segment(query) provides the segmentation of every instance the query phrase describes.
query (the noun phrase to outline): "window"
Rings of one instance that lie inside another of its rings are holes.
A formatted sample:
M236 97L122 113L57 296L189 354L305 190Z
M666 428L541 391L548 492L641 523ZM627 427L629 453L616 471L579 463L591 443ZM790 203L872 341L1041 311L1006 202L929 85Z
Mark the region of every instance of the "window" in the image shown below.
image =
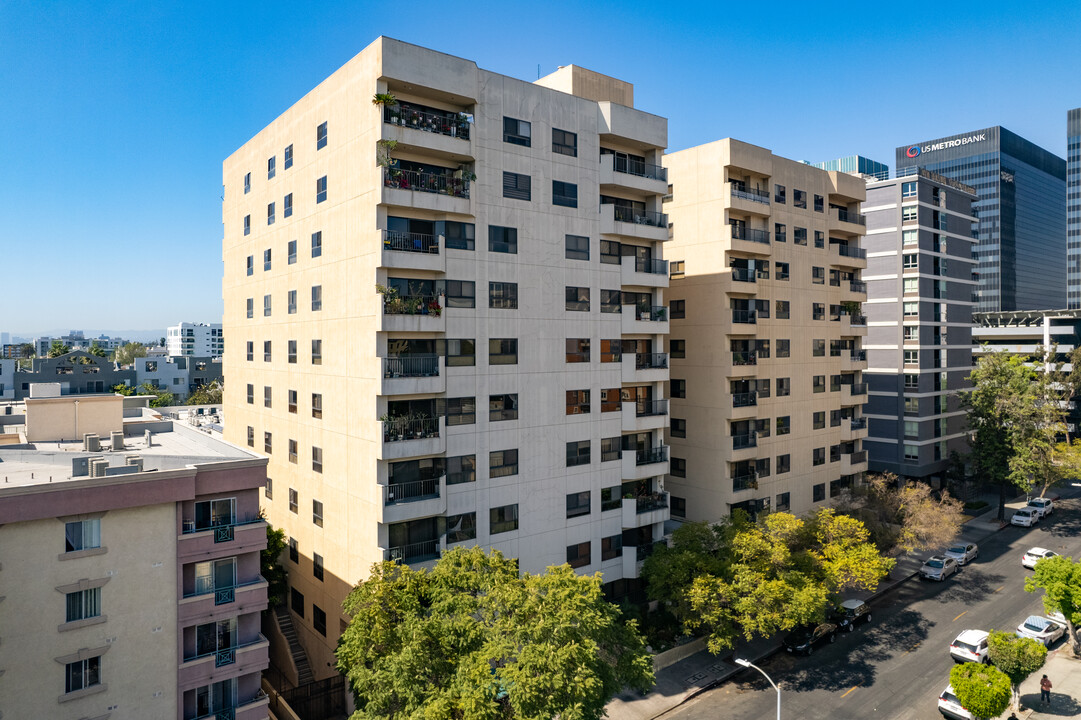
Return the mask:
M489 531L491 535L512 531L518 529L518 505L514 504L500 507L491 508L489 512L490 516L489 518L490 526Z
M919 301L907 301L903 303L903 313L904 317L919 317Z
M671 379L671 398L686 398L686 380L680 379Z
M776 319L790 319L790 301L782 301L778 300L776 303Z
M813 383L813 393L824 393L826 390L825 375L816 375L812 377Z
M905 278L903 281L903 294L917 294L919 290L918 286L919 282L919 278Z
M806 209L807 205L805 191L797 189L793 189L793 203L794 207Z
M588 363L590 360L590 341L588 338L582 339L568 338L566 341L566 352L565 359L567 363Z
M685 300L671 300L670 305L670 317L674 319L685 319Z
M605 561L621 557L622 553L622 535L618 534L611 536L602 538L602 561Z
M264 362L272 362L272 341L264 341L263 346Z
M621 408L621 393L620 388L609 388L607 389L602 389L600 394L601 402L601 412L620 412Z
M314 629L325 637L327 633L326 626L326 613L319 607L313 604L312 609L312 620ZM323 571L320 567L320 573Z
M503 117L504 138L504 142L527 147L531 147L531 125L529 122L507 117Z
M247 445L250 447L254 447L254 428L251 426L247 426Z
M292 167L293 163L293 145L291 144L285 148L284 153L284 169L288 169Z
M914 253L903 254L903 267L905 270L918 269L918 254Z
M446 521L447 529L447 544L467 541L476 539L476 512L470 512L459 515L448 516Z
M327 176L323 176L316 181L316 205L327 200Z
M503 282L489 282L489 307L495 309L517 309L518 305L518 287L517 283Z
M446 470L447 484L451 485L475 482L476 478L476 462L475 455L463 455L465 456L448 457L446 460Z
M904 437L907 439L919 439L919 423L916 421L904 421L903 430L904 428Z
M271 477L266 477L266 483L264 489L264 494L265 498L269 499L273 499L273 481Z
M65 683L65 693L71 693L95 686L100 685L100 655L66 664Z
M590 311L590 291L588 287L565 287L565 307L567 311L586 312Z
M312 520L315 525L319 527L323 527L323 503L317 500L313 500L313 509L312 511L313 515Z
M494 338L489 340L489 365L516 365L518 362L518 342L516 338L506 338L504 339Z
M311 289L311 308L313 312L321 311L322 307L322 300L321 285L319 286L313 286Z
M815 448L813 450L812 462L814 466L825 464L826 460L825 451L825 447Z
M269 386L264 386L264 408L272 408L272 388Z
M475 247L475 225L471 223L466 223L454 221L445 221L444 226L443 233L445 237L445 244L448 249L456 249L473 251Z
M813 502L819 502L825 500L825 484L823 483L821 484L817 484L813 486Z
M582 465L586 465L590 464L591 444L590 440L574 441L566 443L566 461L567 467L572 467Z
M274 178L276 173L276 156L271 156L267 162L267 172L268 180Z
M791 469L790 458L790 454L778 455L776 464L777 470L777 474L781 474L789 472Z
M686 356L685 340L679 339L672 339L670 342L670 354L672 358L684 359Z
M784 378L776 378L776 393L777 397L789 396L791 393L791 379L786 377Z
M518 419L518 394L502 394L500 395L491 395L489 401L489 420L492 422Z
M786 204L786 187L783 185L775 184L774 193L774 202L781 204Z
M902 223L915 223L918 219L918 206L906 206L902 208Z
M272 453L272 432L264 432L264 451L267 453Z
M586 390L570 390L566 391L566 415L586 414L590 414L590 392L587 388Z
M775 242L780 243L785 243L787 240L787 236L786 225L779 223L775 223L775 231L774 236Z
M786 512L790 510L790 495L789 491L784 493L781 493L776 496L775 505L775 510L778 512Z
M293 612L303 619L304 616L305 602L303 594L294 588L290 588L290 606Z
M507 449L509 450L493 451L489 453L489 477L493 478L518 475L518 449Z
M312 393L312 417L318 419L322 418L322 394Z
M919 446L910 444L904 444L904 461L910 463L917 463L919 460Z
M251 218L250 214L244 217L243 226L243 233L246 237L250 234L251 228ZM251 275L250 268L249 264L249 270L248 274ZM249 260L251 259L249 255Z
M673 437L686 438L687 426L687 421L684 419L671 418L671 434Z
M517 254L517 229L507 227L489 226L489 252Z
M815 194L813 200L813 208L815 212L824 212L824 200L823 196Z
M911 198L917 196L917 182L906 182L901 185L902 194L902 198Z
M621 490L620 485L601 489L601 512L619 509L621 508Z
M474 397L463 397L459 398L448 398L446 402L446 425L453 426L475 424L476 420L476 405Z
M298 461L298 442L294 439L288 439L288 459L290 463L296 464Z
M321 365L322 363L321 340L317 339L313 339L312 342L311 359L312 365Z
M275 203L272 202L267 205L267 224L270 225L274 224L275 220Z
M471 281L447 280L444 287L445 293L445 306L449 308L475 308L476 303L475 296L475 282Z
M825 339L812 339L812 353L813 357L824 357L826 353Z
M790 345L791 341L788 339L777 339L776 344L777 351L776 358L790 358Z
M101 616L101 587L83 590L66 594L66 622L74 622Z
M503 198L531 201L531 179L529 175L508 172L503 171Z
M904 374L904 390L918 390L919 384L919 375L915 374Z
M287 218L292 216L293 210L293 198L292 193L285 195L283 202L283 217Z
M591 561L591 541L567 546L567 563L573 568L580 568L589 565Z
M812 282L815 284L825 284L825 272L823 267L812 266Z
M328 134L327 121L318 126L317 131L317 151L327 145Z
M591 509L591 491L584 491L582 492L571 493L566 495L566 515L567 519L589 514Z
M784 416L776 418L776 433L778 436L782 435L786 435L790 433L791 427L790 416Z
M554 205L574 208L578 208L578 194L577 185L571 183L553 180L552 201Z
M271 304L272 306L271 298L273 297L269 294L264 296L264 317L271 316L272 312Z
M252 276L254 271L254 256L250 255L246 257L246 276Z
M323 454L321 448L317 447L312 447L312 468L314 472L321 473L323 468Z
M760 458L755 460L755 473L758 478L765 478L770 476L771 472L771 458L767 457L765 458Z
M620 290L611 290L601 289L601 305L600 309L602 313L622 313L622 294Z
M819 249L823 249L825 245L825 241L824 232L815 230L814 233L814 247Z
M577 134L572 132L552 128L552 152L567 155L573 157L577 157Z
M244 179L243 186L244 190L244 194L249 194L251 187L251 173L249 172L245 174Z
M290 487L288 494L289 503L289 508L290 512L294 513L298 513L298 491Z
M600 262L603 264L621 264L621 256L622 250L621 245L618 241L600 240Z
M919 398L911 397L904 397L904 415L919 415Z
M254 341L246 341L246 358L249 362L253 361L254 353Z
M794 227L793 232L793 244L805 246L807 245L807 229L800 227Z
M821 303L812 303L812 320L825 320L825 305Z
M622 358L622 340L601 340L601 363L614 363L621 362Z
M287 296L287 314L296 314L297 310L297 290L289 290Z
M918 230L913 229L909 230L903 230L902 235L903 245L918 245Z
M813 413L813 429L817 430L820 429L824 429L826 425L825 411L819 411Z
M65 523L65 552L76 552L101 547L100 538L100 518Z
M903 361L905 365L919 365L919 350L903 350Z
M618 437L602 438L601 443L601 462L607 462L621 459L622 454L621 445L621 438L617 436Z
M247 404L254 404L254 384L247 384Z
M322 253L322 245L321 230L312 234L311 239L311 257L313 258L320 257Z
M565 235L565 246L566 244L565 257L568 259L583 260L589 261L589 238L584 236L572 235Z

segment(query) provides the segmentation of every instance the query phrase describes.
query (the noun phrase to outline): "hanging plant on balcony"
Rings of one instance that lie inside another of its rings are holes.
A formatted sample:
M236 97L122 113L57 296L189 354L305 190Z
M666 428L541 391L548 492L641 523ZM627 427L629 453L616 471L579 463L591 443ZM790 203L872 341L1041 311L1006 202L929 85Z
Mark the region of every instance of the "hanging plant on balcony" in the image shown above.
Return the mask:
M372 103L377 106L389 107L397 105L398 103L396 96L389 92L387 93L375 93L372 100Z
M390 156L396 149L399 143L395 140L391 140L381 139L377 141L377 153L376 157L378 165L384 168L390 168L397 166L397 161Z

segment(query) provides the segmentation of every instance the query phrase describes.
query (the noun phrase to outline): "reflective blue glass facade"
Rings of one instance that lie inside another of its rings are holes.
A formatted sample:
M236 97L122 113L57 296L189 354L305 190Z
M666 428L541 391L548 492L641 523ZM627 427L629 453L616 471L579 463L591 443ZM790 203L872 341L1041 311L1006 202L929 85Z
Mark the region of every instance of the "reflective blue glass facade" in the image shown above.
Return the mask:
M1067 181L1066 185L1067 241L1067 307L1071 309L1081 309L1081 108L1067 111Z
M1066 190L1066 162L1058 157L1002 127L989 128L900 147L896 151L898 174L905 168L919 166L974 187L980 199L972 206L979 220L973 229L979 241L976 247L978 282L977 312L1059 308L1066 303L1066 214L1063 200Z
M889 165L858 155L853 155L833 160L811 164L817 168L829 171L835 171L847 173L855 173L874 176L880 179L888 179Z

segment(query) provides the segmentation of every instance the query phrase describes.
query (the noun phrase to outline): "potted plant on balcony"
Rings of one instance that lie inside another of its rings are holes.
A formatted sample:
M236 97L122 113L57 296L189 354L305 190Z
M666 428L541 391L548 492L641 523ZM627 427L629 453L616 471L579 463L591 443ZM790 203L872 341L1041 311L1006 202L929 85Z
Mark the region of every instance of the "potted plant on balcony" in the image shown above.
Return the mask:
M415 110L410 113L409 118L409 125L415 128L419 126L421 119L420 114Z
M427 307L427 313L435 317L440 317L442 308L439 304L437 300L433 299L428 302Z
M383 108L391 123L398 124L400 116L397 99L393 94L389 93L375 93L372 100L373 105Z

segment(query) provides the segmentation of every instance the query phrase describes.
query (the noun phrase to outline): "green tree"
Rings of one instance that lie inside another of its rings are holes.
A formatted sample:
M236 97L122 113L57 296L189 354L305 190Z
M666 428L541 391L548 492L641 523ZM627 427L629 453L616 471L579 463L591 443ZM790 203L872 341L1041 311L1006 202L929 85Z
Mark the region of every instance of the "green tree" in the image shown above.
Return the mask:
M111 390L115 393L125 396L131 396L135 394L135 388L122 383L112 386Z
M141 343L134 342L127 343L116 350L115 357L115 362L119 365L124 366L132 364L137 357L146 357L147 353L146 347Z
M60 340L52 340L48 353L48 358L56 358L71 352L71 348Z
M197 387L196 390L189 395L186 402L187 405L217 405L222 403L223 387L219 381L215 380L210 383Z
M1002 714L1009 706L1012 693L1009 677L998 668L978 663L969 662L953 666L950 672L950 682L959 701L978 720L988 720Z
M728 565L728 556L725 551L730 545L737 521L746 525L748 521L746 514L740 512L736 521L730 520L714 525L704 522L682 524L672 533L671 545L659 544L654 551L644 562L640 576L645 580L648 597L666 607L681 623L690 620L693 616L686 591L697 576L724 576Z
M98 357L104 358L108 358L108 352L102 347L99 344L95 339L91 344L91 345L87 352L91 355Z
M338 669L346 674L359 708L353 718L396 718L505 720L510 718L580 720L604 717L605 702L627 685L646 691L653 685L652 663L633 622L621 623L619 608L603 600L600 575L580 577L567 565L549 568L543 575L520 574L516 562L477 548L449 550L430 572L388 562L373 565L370 577L353 588L342 607L352 619L338 643Z
M149 406L155 408L168 407L175 404L175 397L173 393L167 390L157 388L147 382L138 387L138 393L142 395L150 395L155 396L149 401Z
M286 581L287 573L281 563L281 557L286 547L286 539L285 532L281 529L277 529L267 523L266 529L267 541L267 547L261 551L261 576L268 581L268 596L269 606L273 608L284 603L286 595Z
M838 505L838 511L862 520L871 532L877 546L885 553L897 547L908 553L945 545L954 539L962 526L963 504L943 490L937 496L927 483L912 481L900 485L896 475L888 473L868 475L864 483Z
M1019 709L1020 685L1028 676L1042 667L1047 655L1047 648L1042 644L1030 638L1021 638L1012 633L992 631L988 639L989 643L988 656L991 663L1010 678L1014 711Z
M1044 591L1043 602L1046 612L1060 612L1066 621L1069 640L1074 656L1081 656L1081 641L1078 636L1078 626L1081 622L1081 562L1074 562L1071 557L1056 556L1039 560L1036 564L1034 573L1025 579L1025 591L1035 593L1039 588Z
M19 354L22 359L29 359L35 357L36 354L34 345L31 343L24 343L19 346Z

